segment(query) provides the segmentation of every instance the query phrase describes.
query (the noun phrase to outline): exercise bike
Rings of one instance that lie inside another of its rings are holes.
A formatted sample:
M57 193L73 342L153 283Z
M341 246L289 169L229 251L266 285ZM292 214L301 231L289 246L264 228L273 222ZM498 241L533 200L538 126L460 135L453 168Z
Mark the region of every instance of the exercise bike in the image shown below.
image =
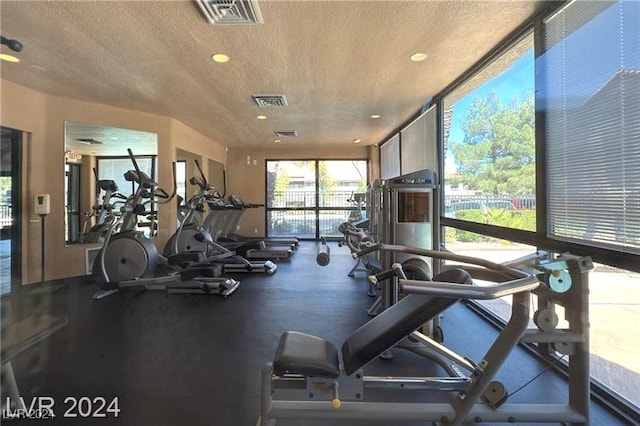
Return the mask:
M192 293L215 294L227 296L238 288L239 282L233 279L202 274L203 269L216 268L215 263L234 254L224 253L208 257L205 252L196 252L164 258L159 253L153 241L145 236L143 232L136 229L137 216L145 214L145 199L153 203L164 204L169 202L176 196L175 163L174 165L173 193L169 194L147 175L139 169L132 151L127 149L135 170L128 170L123 177L128 181L138 185L135 191L126 201L117 220L113 220L104 239L103 247L94 261L93 272L94 281L100 290L94 294L94 299L100 299L112 294L123 288L140 288L152 290L167 290L173 293ZM170 268L170 272L164 275L156 276L156 269L161 264ZM204 242L208 238L203 236ZM114 233L117 228L120 232Z

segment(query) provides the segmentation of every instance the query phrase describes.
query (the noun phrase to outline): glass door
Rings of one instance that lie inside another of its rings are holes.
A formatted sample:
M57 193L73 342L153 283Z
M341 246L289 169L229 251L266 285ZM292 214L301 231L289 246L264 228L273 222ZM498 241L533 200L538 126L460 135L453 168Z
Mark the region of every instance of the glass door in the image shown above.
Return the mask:
M367 180L367 162L363 160L302 160L298 161L278 160L267 160L266 217L267 235L273 237L296 237L306 239L317 239L321 237L340 237L339 225L348 221L356 222L366 218L365 199Z
M316 237L317 231L316 208L317 204L316 185L316 166L314 161L267 161L267 192L266 196L267 216L267 235L273 237L294 237L312 239Z
M81 216L80 207L80 178L81 164L75 164L67 163L65 167L65 173L66 177L65 184L66 203L65 210L66 240L66 244L78 243L81 231L80 220Z
M343 222L351 222L357 225L366 219L367 164L365 160L323 160L318 162L319 177L317 190L319 194L318 214L319 218L319 237L341 237L342 233L338 229Z
M11 294L12 287L17 287L21 282L21 258L20 219L21 215L20 208L21 204L20 199L21 190L20 183L20 165L21 159L20 140L21 132L10 128L1 127L0 192L0 263L1 295Z

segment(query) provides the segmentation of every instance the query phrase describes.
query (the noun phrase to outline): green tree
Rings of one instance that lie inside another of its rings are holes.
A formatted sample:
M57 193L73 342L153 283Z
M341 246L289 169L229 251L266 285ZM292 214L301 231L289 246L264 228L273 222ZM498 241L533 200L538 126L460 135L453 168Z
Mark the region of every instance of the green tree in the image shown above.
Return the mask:
M463 142L451 142L460 178L470 189L481 190L484 194L499 195L522 195L535 193L535 121L533 93L527 93L522 101L517 95L506 105L501 102L496 92L492 90L486 98L473 98L462 124L465 135Z
M282 169L282 170L277 171L275 185L275 191L279 193L283 193L284 192L288 189L290 182L290 178L286 169Z
M330 192L334 190L337 186L337 182L333 178L329 172L328 167L328 163L324 161L318 162L319 172L319 188L321 192Z

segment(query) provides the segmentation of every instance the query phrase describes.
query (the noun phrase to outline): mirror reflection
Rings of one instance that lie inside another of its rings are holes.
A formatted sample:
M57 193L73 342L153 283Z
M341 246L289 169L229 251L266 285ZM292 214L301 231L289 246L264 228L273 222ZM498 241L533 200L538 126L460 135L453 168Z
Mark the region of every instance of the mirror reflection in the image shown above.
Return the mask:
M176 160L177 206L178 210L177 215L177 221L176 226L178 226L187 213L186 203L196 193L197 188L189 183L191 177L200 175L195 166L195 161L198 161L202 168L202 157L193 153L179 149L176 149Z
M77 244L82 243L93 244L100 243L105 231L104 226L110 211L119 209L126 198L134 192L133 183L125 181L124 174L133 167L127 153L128 148L132 149L140 169L153 179L157 179L157 134L149 132L68 121L65 121L65 236L66 244ZM151 204L145 209L148 213L138 219L138 227L148 235L154 236L157 213L155 205Z

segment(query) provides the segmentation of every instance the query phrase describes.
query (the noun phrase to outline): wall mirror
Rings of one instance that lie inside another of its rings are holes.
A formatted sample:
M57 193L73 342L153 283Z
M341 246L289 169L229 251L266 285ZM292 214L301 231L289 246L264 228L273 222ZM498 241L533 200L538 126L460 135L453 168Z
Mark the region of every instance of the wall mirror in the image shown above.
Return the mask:
M190 177L200 176L199 172L195 164L197 160L202 168L205 168L201 156L181 149L176 149L176 167L177 189L179 204L185 204L185 201L190 199L197 191L197 188L189 183Z
M124 173L134 167L127 154L128 147L132 150L142 171L157 180L157 134L149 132L69 121L65 121L64 131L65 153L65 208L65 244L99 244L102 237L99 232L89 232L104 219L104 215L100 215L100 206L105 202L105 196L109 185L107 181L112 180L121 195L127 196L133 193L133 184L124 180ZM139 228L149 236L155 235L157 219L157 207L152 204L145 207L149 214L139 218ZM119 209L122 205L122 200L112 196L108 201Z
M198 187L189 183L192 177L201 177L200 171L197 168L195 161L198 161L208 184L221 194L224 192L224 168L223 164L209 158L206 163L200 155L180 149L176 149L176 175L178 204L177 221L176 226L180 226L181 221L189 214L189 210L187 206L187 201L193 197L198 191ZM194 213L192 219L201 224L208 212L206 208L205 210Z
M220 194L224 194L226 191L225 174L224 165L221 163L212 159L208 159L208 181Z

